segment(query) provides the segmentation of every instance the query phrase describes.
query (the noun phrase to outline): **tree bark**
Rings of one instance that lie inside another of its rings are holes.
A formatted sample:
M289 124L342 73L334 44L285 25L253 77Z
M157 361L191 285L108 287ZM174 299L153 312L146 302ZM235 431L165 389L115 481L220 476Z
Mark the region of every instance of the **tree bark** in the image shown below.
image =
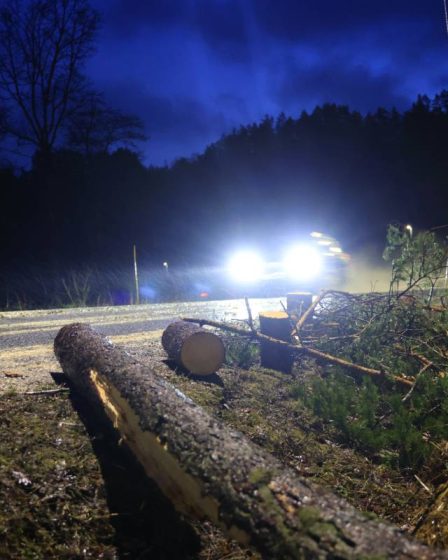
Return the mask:
M209 375L217 371L223 364L225 357L225 351L223 342L218 336L196 325L182 321L177 321L169 325L162 334L162 345L170 358L190 372L197 375Z
M448 558L445 553L435 552L420 544L407 539L398 528L372 519L356 510L345 501L322 488L298 477L269 454L249 441L241 434L228 428L210 416L179 391L86 325L74 324L62 328L55 339L55 353L68 377L82 394L96 406L102 407L149 475L180 511L201 518L207 517L243 544L254 545L267 559L342 559L365 558L424 559Z

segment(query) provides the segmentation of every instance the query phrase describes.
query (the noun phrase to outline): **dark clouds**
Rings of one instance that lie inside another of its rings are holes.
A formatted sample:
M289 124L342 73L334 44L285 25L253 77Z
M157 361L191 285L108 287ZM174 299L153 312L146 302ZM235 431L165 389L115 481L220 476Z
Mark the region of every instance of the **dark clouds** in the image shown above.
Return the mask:
M280 39L286 39L292 41L324 35L330 33L341 37L350 30L373 26L381 27L385 25L416 21L438 25L439 29L434 29L434 35L443 31L443 6L442 2L422 0L377 0L373 3L360 0L342 0L336 1L326 0L319 2L295 0L255 0L253 5L257 15L257 19L264 30Z
M202 150L207 144L235 126L257 120L267 113L277 114L282 111L295 115L325 101L344 103L362 111L373 110L378 106L406 108L422 91L431 95L447 86L448 39L446 35L442 1L379 0L375 2L312 0L91 0L103 14L103 23L97 53L87 69L93 80L120 109L136 113L144 120L151 138L146 155L147 163L161 163Z
M387 74L374 75L367 66L357 65L348 67L344 59L331 58L305 71L298 66L288 69L285 76L278 86L272 93L276 97L278 104L296 113L302 108L311 109L318 103L334 102L347 105L352 109L364 112L374 111L378 106L397 107L403 107L407 101L406 97L395 92L399 90L397 77ZM298 99L302 100L303 107L297 106Z
M205 146L219 138L224 130L229 130L243 122L247 121L248 115L244 99L229 94L223 94L211 100L207 103L199 101L188 93L182 94L180 90L174 95L153 95L149 89L142 88L139 81L117 81L109 84L106 89L106 97L109 104L125 112L133 112L141 117L145 125L145 130L150 139L145 151L145 156L148 162L160 164L169 163L173 156L180 157L202 152ZM237 119L232 119L231 115L239 115Z

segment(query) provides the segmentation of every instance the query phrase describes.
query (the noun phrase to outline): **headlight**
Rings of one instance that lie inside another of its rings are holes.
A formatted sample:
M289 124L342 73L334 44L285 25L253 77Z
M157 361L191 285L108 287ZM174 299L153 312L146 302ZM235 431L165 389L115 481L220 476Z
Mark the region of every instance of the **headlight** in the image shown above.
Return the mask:
M257 254L249 251L245 251L236 254L229 262L228 267L228 272L234 280L241 282L255 282L261 279L264 273L265 266L262 258Z
M318 250L308 245L300 245L290 249L286 254L283 263L285 271L290 278L300 280L312 279L318 275L322 268L322 257Z

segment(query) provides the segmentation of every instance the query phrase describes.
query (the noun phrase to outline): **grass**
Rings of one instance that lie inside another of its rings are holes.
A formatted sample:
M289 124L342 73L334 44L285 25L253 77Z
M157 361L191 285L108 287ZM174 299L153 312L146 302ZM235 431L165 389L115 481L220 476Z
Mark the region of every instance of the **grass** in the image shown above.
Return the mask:
M2 507L0 514L0 557L30 559L45 558L83 558L83 549L93 556L100 557L112 551L113 535L112 527L108 524L109 512L100 469L85 429L73 409L67 396L41 397L6 395L0 401L1 432L0 471L0 487ZM92 528L86 533L84 529L87 523Z
M107 558L152 559L244 560L259 558L256 554L241 548L209 523L185 520L177 514L110 429L99 416L95 415L72 393L43 396L4 395L0 399L0 503L5 504L0 511L0 557L6 559ZM325 486L344 497L361 510L382 517L410 531L432 498L416 479L373 459L366 453L339 443L332 426L318 418L297 398L296 383L303 383L320 373L314 364L304 362L297 364L293 377L260 368L253 355L250 369L226 365L216 376L199 380L171 369L164 363L158 342L134 352L140 360L147 361L156 372L180 389L215 416L269 451L302 476Z
M46 268L31 265L22 269L18 268L0 272L0 310L18 310L113 305L127 305L136 302L135 284L133 268L131 262L128 267L110 265L101 269L83 265L70 269L54 267ZM203 268L194 269L182 268L165 270L160 266L140 264L139 271L139 287L140 303L149 303L196 300L209 297L222 298L229 295L221 285L216 273L213 269Z

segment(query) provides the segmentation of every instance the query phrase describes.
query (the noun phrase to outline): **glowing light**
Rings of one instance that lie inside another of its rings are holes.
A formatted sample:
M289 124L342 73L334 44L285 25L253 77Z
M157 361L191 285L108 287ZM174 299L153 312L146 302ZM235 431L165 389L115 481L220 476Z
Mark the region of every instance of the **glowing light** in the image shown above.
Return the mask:
M317 238L321 238L324 237L323 233L314 231L315 232L310 233L311 237Z
M317 241L317 244L320 245L324 246L328 246L332 244L332 241L327 239L321 239Z
M343 252L341 248L337 246L332 246L328 248L331 253L341 253Z
M408 233L411 238L412 238L413 234L413 228L411 224L406 224L404 228Z
M236 254L230 261L228 267L229 273L234 280L241 282L255 282L261 279L264 273L265 265L263 259L256 253L248 251L243 251Z
M300 280L311 279L315 277L320 273L322 266L322 258L320 253L313 247L306 245L300 245L290 249L286 254L283 262L284 268L289 277Z

